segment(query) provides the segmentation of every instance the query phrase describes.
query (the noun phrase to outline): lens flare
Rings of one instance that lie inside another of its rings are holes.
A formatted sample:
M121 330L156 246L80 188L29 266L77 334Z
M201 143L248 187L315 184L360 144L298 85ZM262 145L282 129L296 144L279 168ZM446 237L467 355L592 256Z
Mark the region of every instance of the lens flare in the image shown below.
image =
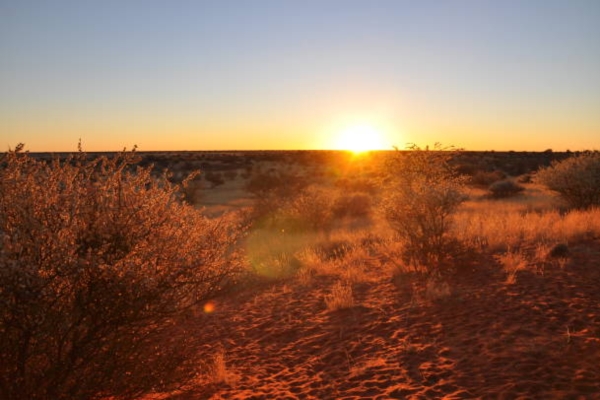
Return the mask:
M208 302L204 304L203 309L204 313L205 313L209 314L214 312L216 307L216 304L212 301L208 301Z

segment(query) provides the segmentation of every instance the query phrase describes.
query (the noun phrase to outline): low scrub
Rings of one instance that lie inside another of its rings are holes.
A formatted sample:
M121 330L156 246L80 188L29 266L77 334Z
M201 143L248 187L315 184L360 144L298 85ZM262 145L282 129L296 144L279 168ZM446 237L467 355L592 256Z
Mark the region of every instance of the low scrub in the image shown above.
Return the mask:
M0 358L0 399L84 399L116 396L135 397L152 389L166 389L184 381L194 373L187 344L194 336L181 331L179 321L195 305L229 288L234 282L240 265L233 248L242 230L230 216L209 220L181 200L180 188L170 183L167 176L160 179L153 178L149 168L135 167L135 153L90 159L82 152L64 161L42 162L23 152L21 146L2 157L0 173Z

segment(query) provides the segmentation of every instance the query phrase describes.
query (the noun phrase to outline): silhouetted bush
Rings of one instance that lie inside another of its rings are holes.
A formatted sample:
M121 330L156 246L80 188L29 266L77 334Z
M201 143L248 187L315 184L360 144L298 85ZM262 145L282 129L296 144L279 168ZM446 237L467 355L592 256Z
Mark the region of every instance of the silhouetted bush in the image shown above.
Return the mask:
M600 152L588 152L573 156L559 162L554 162L548 167L542 168L537 172L535 177L536 181L545 185L552 190L557 191L573 208L587 208L600 205Z
M490 185L488 189L490 193L492 198L503 198L510 197L516 195L524 190L525 188L514 181L510 179L498 181Z
M431 273L444 273L441 269L449 255L449 249L455 242L448 235L452 221L452 217L459 205L465 198L462 192L464 185L464 178L456 174L450 162L455 152L446 150L437 145L434 150L424 150L414 146L405 152L398 151L390 161L388 168L389 179L391 183L383 202L383 211L387 220L396 233L405 243L404 252L408 262L424 267Z
M198 303L228 289L234 282L240 267L233 247L242 230L230 216L211 220L181 202L178 187L170 183L166 176L155 180L148 168L133 168L134 153L122 153L111 158L101 157L91 160L82 152L63 162L56 160L49 163L37 160L22 151L20 146L3 157L0 181L0 399L84 399L116 396L135 397L152 389L168 389L192 376L195 372L188 344L195 337L178 323Z

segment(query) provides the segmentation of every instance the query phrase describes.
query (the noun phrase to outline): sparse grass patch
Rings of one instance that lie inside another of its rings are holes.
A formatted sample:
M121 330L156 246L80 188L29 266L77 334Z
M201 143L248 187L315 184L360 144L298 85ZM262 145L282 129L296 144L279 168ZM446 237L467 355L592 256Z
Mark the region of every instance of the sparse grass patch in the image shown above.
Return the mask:
M341 278L348 283L356 283L365 282L369 280L369 276L365 271L362 264L358 263L349 263L343 269L342 267Z
M466 202L458 211L453 227L453 233L461 242L468 243L477 248L493 251L506 251L509 247L513 248L541 243L576 242L593 238L600 237L600 211L597 207L584 210L573 210L563 213L556 208L560 206L555 197L546 190L541 189L539 185L527 185L527 189L522 196L515 198L492 200L479 199Z
M342 309L350 308L354 306L354 301L352 288L350 284L339 281L333 285L330 293L325 296L325 302L326 306L329 311L334 311Z
M227 364L226 354L224 349L220 348L214 355L209 370L209 378L212 383L222 384L221 383L230 385L234 383L237 379L237 375L232 371L230 369Z
M425 284L425 298L430 301L437 301L445 299L451 296L452 292L451 288L448 282L434 277L430 277Z
M308 233L288 233L284 231L280 231L265 229L257 229L250 233L246 241L246 251L249 263L249 268L251 272L263 277L274 279L284 278L292 276L300 270L304 264L302 256L305 249L309 247L318 240L318 236Z

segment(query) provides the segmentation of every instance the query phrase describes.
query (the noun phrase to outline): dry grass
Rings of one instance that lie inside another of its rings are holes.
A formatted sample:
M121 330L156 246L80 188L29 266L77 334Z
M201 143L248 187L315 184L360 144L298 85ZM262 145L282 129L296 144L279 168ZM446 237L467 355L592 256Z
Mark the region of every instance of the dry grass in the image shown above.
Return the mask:
M349 372L350 377L356 377L370 372L368 370L372 370L385 367L388 365L388 361L383 358L375 358L373 359L369 359L360 363L355 364L350 367Z
M213 357L209 372L210 382L216 383L233 384L237 379L237 375L232 371L228 368L225 352L223 349L219 349Z
M516 275L518 271L523 270L527 268L528 262L524 254L519 251L510 251L510 250L505 253L501 254L495 256L496 259L502 266L507 275L506 284L514 284L516 281Z
M580 210L573 210L563 214L557 209L557 200L553 195L535 186L528 185L524 195L518 198L507 199L498 201L481 199L472 200L466 203L456 216L453 234L461 240L480 248L486 248L492 251L506 250L510 248L516 248L525 244L536 245L540 243L554 243L579 241L587 238L600 236L600 209Z
M354 300L353 295L352 288L349 284L339 281L334 284L330 293L325 296L325 301L328 311L334 311L347 308L350 308L354 306Z

